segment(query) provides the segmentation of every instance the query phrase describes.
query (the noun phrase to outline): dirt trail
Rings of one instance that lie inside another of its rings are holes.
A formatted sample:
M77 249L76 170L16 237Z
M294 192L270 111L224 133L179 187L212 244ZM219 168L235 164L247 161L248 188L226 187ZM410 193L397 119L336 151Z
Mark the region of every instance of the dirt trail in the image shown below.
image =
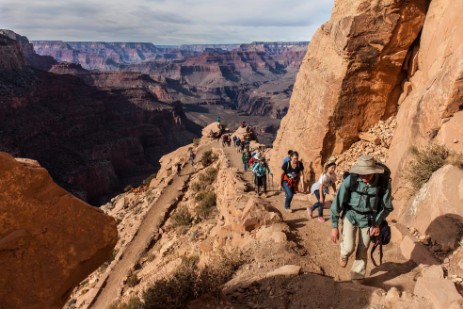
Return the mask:
M293 213L284 212L284 192L280 191L277 184L273 184L273 190L260 197L272 203L276 208L280 209L284 220L292 230L287 239L295 243L294 248L301 258L293 263L302 266L305 273L311 273L320 274L332 278L337 282L350 282L350 268L353 262L353 256L345 269L338 266L339 252L339 243L334 245L330 239L331 226L329 209L325 209L323 214L326 221L322 223L317 220L318 210L315 210L314 218L310 219L306 207L313 205L316 200L313 195L304 193L296 194L292 202ZM412 292L415 284L415 277L417 270L412 262L403 259L398 244L390 244L384 247L384 264L376 268L368 261L367 274L368 278L364 281L364 285L389 290L393 285L403 291ZM226 153L233 167L239 168L245 180L251 183L252 177L251 172L244 172L241 161L241 154L237 154L233 148L224 148ZM275 180L280 177L282 171L273 171ZM332 201L332 194L327 201Z
M100 290L96 295L89 307L97 309L102 308L107 308L119 297L124 285L123 283L129 273L138 262L145 252L152 244L152 243L158 236L158 232L166 218L166 213L174 207L182 197L181 193L187 185L194 170L192 166L188 164L182 169L180 176L175 177L170 185L165 188L159 198L153 202L140 225L139 230L125 250L122 256L117 262L108 276L100 286ZM198 148L197 153L197 158L200 158L202 153L210 149L214 146L209 144Z

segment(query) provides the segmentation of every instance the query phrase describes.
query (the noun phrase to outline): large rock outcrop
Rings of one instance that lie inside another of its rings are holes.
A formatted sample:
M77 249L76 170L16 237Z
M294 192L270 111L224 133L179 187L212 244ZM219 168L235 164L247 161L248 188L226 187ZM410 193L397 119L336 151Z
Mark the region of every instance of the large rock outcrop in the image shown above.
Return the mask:
M406 187L404 176L410 157L409 148L414 145L420 147L432 141L442 144L453 150L461 151L462 136L457 134L462 127L461 118L461 110L463 110L463 61L461 57L463 53L463 31L461 19L463 12L463 2L443 0L432 0L421 35L419 52L414 55L413 65L415 69L410 73L414 73L403 85L403 92L399 100L399 110L397 116L398 126L391 145L388 162L394 174L397 188L396 197L396 204L404 207L409 197L400 190Z
M86 204L56 185L46 171L36 163L26 160L17 161L7 153L0 153L0 262L1 266L0 287L0 308L61 308L76 285L110 257L117 240L116 221L101 211Z
M313 162L315 171L320 171L321 165L329 156L340 154L358 140L358 133L371 127L381 119L385 119L396 112L398 99L401 92L400 86L405 77L402 68L407 57L422 28L427 8L427 0L401 1L367 1L363 0L349 1L336 0L331 20L323 25L314 36L297 77L287 116L283 120L275 142L272 163L273 168L279 168L278 164L289 149L297 149L305 162Z

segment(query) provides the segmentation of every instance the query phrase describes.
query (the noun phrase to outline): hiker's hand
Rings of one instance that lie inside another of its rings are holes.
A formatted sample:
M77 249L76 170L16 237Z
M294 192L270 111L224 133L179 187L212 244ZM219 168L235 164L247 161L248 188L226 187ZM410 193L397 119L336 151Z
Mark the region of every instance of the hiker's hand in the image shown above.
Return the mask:
M375 236L379 236L380 234L380 228L378 226L374 226L370 228L370 237Z
M331 239L333 243L336 243L339 238L339 232L338 228L332 228L331 233Z

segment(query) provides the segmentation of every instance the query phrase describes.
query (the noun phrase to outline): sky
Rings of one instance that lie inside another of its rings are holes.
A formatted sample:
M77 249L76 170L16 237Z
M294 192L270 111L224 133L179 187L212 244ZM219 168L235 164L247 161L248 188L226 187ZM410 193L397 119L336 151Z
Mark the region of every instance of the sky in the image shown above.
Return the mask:
M0 0L0 28L10 29L33 40L94 41L112 41L151 42L157 44L203 44L246 43L254 41L309 41L318 27L329 19L334 0L110 0Z

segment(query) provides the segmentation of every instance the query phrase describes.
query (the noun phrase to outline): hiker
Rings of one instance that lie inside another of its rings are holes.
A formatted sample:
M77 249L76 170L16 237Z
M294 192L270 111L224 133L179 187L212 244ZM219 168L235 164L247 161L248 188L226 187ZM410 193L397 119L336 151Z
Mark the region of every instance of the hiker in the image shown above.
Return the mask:
M246 123L247 122L243 121L241 123L241 128L245 128L246 127Z
M245 150L242 154L242 160L244 168L245 173L246 172L249 166L249 161L251 158L251 152L250 154L249 149Z
M290 159L291 155L293 152L293 150L288 150L288 154L283 160L282 165L286 164Z
M262 154L259 154L256 158L256 162L252 168L254 179L254 183L256 187L256 192L259 196L261 194L260 189L262 185L264 190L264 195L267 191L267 174L272 175L271 171L266 163L265 159Z
M245 138L244 147L247 149L249 149L250 145L250 141L249 137L247 137Z
M239 137L235 136L234 137L234 143L237 154L238 153L240 152L241 141Z
M221 120L221 118L219 115L216 119L216 122L220 124Z
M180 174L181 168L181 164L182 163L178 162L175 164L176 172L177 176L181 175Z
M320 177L319 180L312 185L311 190L311 194L315 195L317 202L307 209L308 210L309 218L312 218L313 212L318 207L318 220L323 223L325 220L323 216L323 210L326 196L329 192L329 187L332 187L334 193L336 190L336 182L337 178L335 173L336 165L337 164L333 161L325 163L324 172Z
M371 237L379 236L381 223L389 214L393 209L391 200L390 171L383 165L377 162L370 156L366 155L362 155L350 170L348 175L343 181L335 197L331 207L331 219L332 223L331 238L334 243L339 239L338 221L341 216L342 222L342 240L340 244L340 256L339 265L344 268L347 264L348 258L354 251L355 243L358 243L355 260L351 270L351 274L352 280L360 280L365 277L367 258L367 253ZM359 231L358 241L356 241L356 235L358 229Z
M189 159L191 166L194 166L195 162L194 163L195 155L195 154L192 148L189 148Z
M292 211L290 207L294 195L298 190L298 185L300 181L302 185L302 191L304 191L304 178L303 174L304 168L303 163L298 160L299 157L297 152L295 151L291 153L290 159L287 163L282 165L283 172L281 178L281 185L285 193L285 203L284 207L287 212L291 213Z

